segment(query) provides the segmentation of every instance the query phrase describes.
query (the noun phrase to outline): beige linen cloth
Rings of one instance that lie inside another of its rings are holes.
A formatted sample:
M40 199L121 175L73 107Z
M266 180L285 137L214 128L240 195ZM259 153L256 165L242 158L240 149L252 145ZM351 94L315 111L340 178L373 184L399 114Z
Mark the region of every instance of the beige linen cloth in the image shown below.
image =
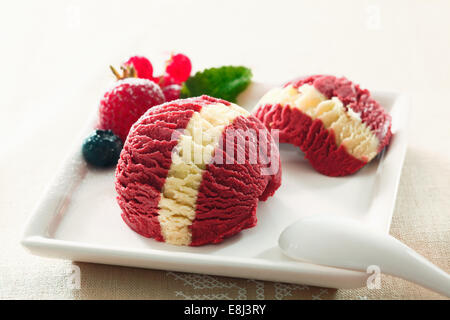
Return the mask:
M195 70L225 64L246 65L252 68L256 79L278 83L301 74L326 72L345 75L369 88L401 91L411 96L413 106L409 142L390 233L446 271L450 272L450 105L449 101L450 81L449 47L450 25L447 15L450 10L449 1L320 1L308 2L292 1L269 3L262 1L192 2L162 1L119 4L115 2L83 2L74 0L19 3L2 3L0 10L0 30L2 71L0 112L2 145L0 153L0 299L7 299L360 299L446 299L439 295L408 282L387 276L382 277L381 289L339 290L278 283L74 262L81 269L81 288L73 289L67 284L72 262L31 256L18 244L25 221L92 110L96 107L101 93L109 83L108 64L117 64L130 54L141 53L152 57L157 72L161 72L164 58L171 49L184 52L192 57ZM221 12L221 17L234 16L232 20L218 21L215 12ZM122 14L129 6L135 8L133 16Z

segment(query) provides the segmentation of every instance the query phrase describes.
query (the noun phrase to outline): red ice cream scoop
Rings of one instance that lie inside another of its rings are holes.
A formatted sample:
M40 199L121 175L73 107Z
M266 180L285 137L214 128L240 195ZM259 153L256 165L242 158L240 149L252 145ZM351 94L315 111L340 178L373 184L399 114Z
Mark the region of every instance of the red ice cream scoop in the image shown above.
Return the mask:
M173 101L151 108L133 125L124 145L116 170L116 185L118 203L122 210L122 218L133 230L142 235L173 244L197 246L209 243L218 243L242 230L256 225L256 211L259 200L265 200L274 193L281 183L281 171L278 149L271 135L260 121L241 107L226 101L206 96Z
M328 75L315 75L296 79L287 83L283 87L270 90L258 103L253 114L270 130L278 130L280 142L292 144L299 147L304 152L307 159L318 172L330 176L344 176L356 172L370 161L389 144L391 136L391 117L378 102L372 98L369 91L346 79Z

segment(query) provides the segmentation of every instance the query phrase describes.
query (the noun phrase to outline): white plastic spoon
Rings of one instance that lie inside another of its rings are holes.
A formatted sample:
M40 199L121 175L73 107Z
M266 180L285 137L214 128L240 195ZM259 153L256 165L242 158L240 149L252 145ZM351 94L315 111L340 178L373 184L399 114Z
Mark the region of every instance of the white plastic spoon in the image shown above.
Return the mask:
M315 216L304 218L287 227L281 234L279 238L279 245L284 254L294 259L323 265L358 270L365 272L369 266L378 266L381 272L405 279L435 291L450 298L450 276L417 253L390 235L377 232L358 222L348 219Z

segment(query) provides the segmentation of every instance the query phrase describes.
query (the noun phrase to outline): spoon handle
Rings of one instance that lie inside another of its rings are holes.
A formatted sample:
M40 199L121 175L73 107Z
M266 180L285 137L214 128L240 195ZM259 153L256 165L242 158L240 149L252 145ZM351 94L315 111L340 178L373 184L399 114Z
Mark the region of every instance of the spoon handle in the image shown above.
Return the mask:
M377 266L381 273L390 274L418 284L450 297L450 276L417 253L390 235L377 232L360 223L347 219L311 217L307 217L287 227L280 236L279 245L283 252L291 258L318 264L343 268L358 270L366 272L369 266Z
M450 298L450 276L445 272L433 264L425 258L407 246L391 236L387 236L385 237L380 237L382 245L380 254L382 254L386 257L381 261L379 266L382 272L393 275L418 284L424 287L428 288L446 296Z

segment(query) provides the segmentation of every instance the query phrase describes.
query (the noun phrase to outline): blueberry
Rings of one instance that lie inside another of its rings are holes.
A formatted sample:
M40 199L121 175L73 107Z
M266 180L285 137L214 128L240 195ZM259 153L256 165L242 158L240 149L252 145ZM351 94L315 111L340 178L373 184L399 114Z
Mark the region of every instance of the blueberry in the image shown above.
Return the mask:
M88 163L94 166L99 167L108 167L117 164L123 144L121 140L110 130L96 130L88 136L84 141L82 148L82 152L83 156Z

